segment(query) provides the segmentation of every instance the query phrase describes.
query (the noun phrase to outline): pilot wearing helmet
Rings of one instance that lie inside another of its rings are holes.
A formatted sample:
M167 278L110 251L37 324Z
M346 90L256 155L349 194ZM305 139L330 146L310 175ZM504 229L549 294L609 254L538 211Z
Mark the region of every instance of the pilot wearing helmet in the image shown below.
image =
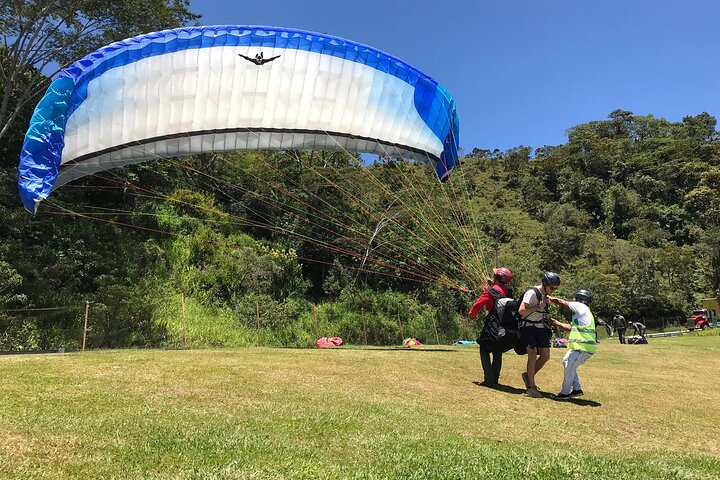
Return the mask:
M484 375L483 386L494 387L498 385L501 371L503 350L492 344L488 331L492 322L499 322L495 309L495 297L512 297L512 292L508 286L512 279L512 273L507 267L498 267L493 269L493 280L488 279L488 286L474 304L467 315L474 320L483 309L487 312L480 337L480 357Z

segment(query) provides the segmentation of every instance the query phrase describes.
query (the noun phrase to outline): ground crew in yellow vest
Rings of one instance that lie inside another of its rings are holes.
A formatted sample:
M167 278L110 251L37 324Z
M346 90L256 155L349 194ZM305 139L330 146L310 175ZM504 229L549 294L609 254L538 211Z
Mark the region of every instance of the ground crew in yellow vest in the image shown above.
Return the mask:
M572 313L572 319L570 325L554 319L550 320L554 326L569 331L568 345L568 351L563 360L564 370L564 377L561 392L551 397L555 400L566 400L584 395L577 372L577 368L588 360L597 351L597 337L594 317L589 307L593 297L590 291L582 289L575 293L573 300L569 302L561 298L548 297L549 301L568 308Z

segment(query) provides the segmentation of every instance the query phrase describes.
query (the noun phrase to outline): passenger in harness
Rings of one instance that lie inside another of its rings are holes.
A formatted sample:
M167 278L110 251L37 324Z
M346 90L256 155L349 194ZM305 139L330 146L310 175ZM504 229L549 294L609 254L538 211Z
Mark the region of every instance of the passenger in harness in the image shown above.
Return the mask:
M547 296L556 290L560 283L560 276L553 272L545 272L540 284L527 290L523 296L518 312L520 318L519 322L521 339L524 341L528 355L527 364L527 371L522 376L528 395L534 398L541 398L542 396L535 382L536 373L540 371L550 358L550 329L545 320L548 305Z
M479 312L484 309L487 313L478 342L480 346L480 357L484 375L483 386L493 387L498 384L502 365L502 355L504 351L498 344L498 337L501 327L504 333L508 333L502 324L498 308L499 300L513 296L508 286L512 278L512 273L507 267L493 268L494 278L473 305L468 315L471 319L475 319Z

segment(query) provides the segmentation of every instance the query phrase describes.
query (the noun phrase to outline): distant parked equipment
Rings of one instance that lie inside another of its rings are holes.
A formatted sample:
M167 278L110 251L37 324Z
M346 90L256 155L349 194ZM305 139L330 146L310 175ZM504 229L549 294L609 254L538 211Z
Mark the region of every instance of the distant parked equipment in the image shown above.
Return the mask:
M687 327L689 331L700 330L704 330L712 327L712 315L710 310L704 308L702 309L697 309L693 310L691 316L687 318Z

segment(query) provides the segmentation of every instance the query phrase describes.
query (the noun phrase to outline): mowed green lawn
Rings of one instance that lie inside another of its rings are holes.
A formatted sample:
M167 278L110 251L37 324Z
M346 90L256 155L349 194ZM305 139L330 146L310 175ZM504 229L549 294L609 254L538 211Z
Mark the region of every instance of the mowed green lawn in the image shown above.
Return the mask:
M154 479L317 478L569 478L586 479L609 478L720 478L720 337L688 337L651 340L650 346L618 345L614 339L603 340L599 353L579 370L586 395L573 404L530 398L522 394L520 374L526 358L507 353L501 383L508 385L501 392L476 385L482 378L476 347L423 347L415 350L342 347L331 351L259 348L179 351L131 350L48 355L0 357L0 478L150 478ZM566 350L553 349L550 363L538 376L537 383L544 392L558 392L561 379L561 360Z

